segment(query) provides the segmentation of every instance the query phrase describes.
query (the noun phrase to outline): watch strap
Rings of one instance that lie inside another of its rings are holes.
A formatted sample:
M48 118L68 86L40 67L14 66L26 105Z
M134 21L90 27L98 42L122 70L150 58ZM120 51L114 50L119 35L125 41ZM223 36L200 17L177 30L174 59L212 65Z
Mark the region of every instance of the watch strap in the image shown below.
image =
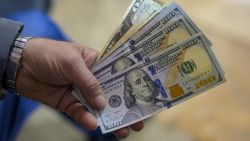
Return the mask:
M20 66L20 63L23 51L28 40L32 38L28 37L24 37L20 36L16 38L12 46L10 51L11 51L9 55L7 64L6 69L4 74L3 83L3 87L7 90L12 92L16 92L16 79L18 70Z

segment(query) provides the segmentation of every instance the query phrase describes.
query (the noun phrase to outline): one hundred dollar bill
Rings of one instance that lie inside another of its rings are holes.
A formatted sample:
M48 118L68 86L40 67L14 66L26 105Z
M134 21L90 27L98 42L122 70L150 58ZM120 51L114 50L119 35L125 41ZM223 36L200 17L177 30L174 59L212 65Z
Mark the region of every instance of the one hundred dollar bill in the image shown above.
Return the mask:
M100 83L107 101L106 107L102 111L98 112L98 122L103 133L107 133L130 125L153 115L165 109L167 109L207 90L224 82L224 78L223 73L220 72L220 67L216 61L210 47L210 45L203 34L197 34L190 39L184 42L176 44L153 56L146 62L135 65L113 75Z
M125 35L130 28L137 25L138 24L143 23L153 16L163 8L161 7L165 4L158 0L133 0L128 9L125 15L126 15L121 25L120 26L113 35L112 34L110 41L109 39L107 43L105 46L96 62L98 63L98 60L102 59L107 57L109 53L112 49L115 44L120 40L123 35Z
M107 58L111 59L118 54L119 54L126 48L132 44L135 44L146 38L152 34L150 33L153 33L159 30L160 29L172 19L179 16L184 16L190 25L195 25L193 21L191 20L179 5L173 2L167 6L164 7L159 14L158 14L141 27L139 28L141 29L134 28L137 29L127 35L121 39L123 41L119 41L107 54L108 58L103 57L103 58L99 60L97 66L103 62L104 61L108 61ZM195 26L196 30L198 30L200 29L196 26Z
M136 44L130 46L125 49L122 53L118 55L113 58L106 58L111 60L106 60L102 63L97 66L97 71L93 70L94 75L100 80L108 78L109 76L122 70L128 67L136 64L141 61L144 61L147 57L151 55L167 48L179 42L181 42L187 39L200 32L195 26L196 25L190 25L187 21L183 16L180 16L180 17L172 19L173 20L161 27L161 29L154 33L145 40L142 40ZM124 59L124 58L128 58L129 59Z

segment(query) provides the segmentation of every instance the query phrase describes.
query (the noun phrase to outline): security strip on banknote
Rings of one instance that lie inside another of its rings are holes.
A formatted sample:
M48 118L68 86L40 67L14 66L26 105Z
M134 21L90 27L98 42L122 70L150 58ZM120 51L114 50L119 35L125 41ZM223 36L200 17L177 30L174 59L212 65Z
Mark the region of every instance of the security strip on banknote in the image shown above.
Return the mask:
M194 28L194 25L190 25L183 16L176 18L175 18L167 24L161 27L161 29L154 33L145 40L142 40L136 44L128 47L120 54L111 59L100 64L97 66L99 67L97 71L93 71L95 76L100 80L108 78L111 75L124 69L129 66L134 65L141 61L142 61L147 57L162 50L171 46L179 42L181 42L187 39L200 32L201 31L196 29L198 28ZM129 58L129 60L125 61L124 61L123 57Z
M205 91L224 82L224 77L220 70L221 70L212 52L209 44L203 34L197 34L188 40L168 48L154 56L148 59L148 63L139 63L113 75L109 78L101 82L102 88L107 101L107 105L102 111L98 112L98 121L103 133L107 133L125 127L149 117L163 110L171 107Z
M107 57L110 50L112 50L112 48L129 30L132 26L136 26L137 24L144 23L148 19L153 16L158 12L159 12L164 4L161 1L157 0L133 0L128 9L125 15L126 15L121 25L120 26L111 37L112 37L105 46L102 51L96 62L97 64L100 59L105 58Z

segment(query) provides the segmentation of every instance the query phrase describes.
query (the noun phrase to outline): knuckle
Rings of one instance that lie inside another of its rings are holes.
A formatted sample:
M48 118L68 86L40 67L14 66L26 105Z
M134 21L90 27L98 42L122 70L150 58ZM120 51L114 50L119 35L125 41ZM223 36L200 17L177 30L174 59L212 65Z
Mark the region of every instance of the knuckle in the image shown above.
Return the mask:
M78 60L79 60L80 57L78 56L80 55L75 52L71 51L71 52L66 55L65 54L64 64L65 66L71 68L71 67L76 65Z
M80 58L78 53L74 52L72 52L68 55L67 56L67 63L73 64L72 63L76 62L76 60L78 60Z
M95 78L94 77L90 78L87 82L87 86L90 91L94 91L99 89L99 81Z

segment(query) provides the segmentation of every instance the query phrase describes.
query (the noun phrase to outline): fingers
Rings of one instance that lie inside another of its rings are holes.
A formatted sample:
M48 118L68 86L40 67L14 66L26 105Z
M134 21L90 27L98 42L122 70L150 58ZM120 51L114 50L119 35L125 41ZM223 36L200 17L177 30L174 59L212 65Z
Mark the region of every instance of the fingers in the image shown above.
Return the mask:
M128 127L124 127L126 128L122 128L115 131L112 133L118 138L124 138L128 137L129 133L130 132Z
M114 135L119 138L124 138L128 137L130 131L128 127L124 127L126 128L122 128L113 132ZM144 126L144 122L143 121L139 121L141 122L138 122L130 126L131 129L137 132L142 130Z
M65 112L69 115L77 122L83 127L84 127L89 130L95 130L97 127L97 122L94 116L88 112L87 111L79 102L74 102L76 103L71 103L65 110Z
M86 65L82 57L77 57L79 58L73 59L75 61L71 62L71 66L69 74L70 74L74 85L78 88L85 99L92 107L98 110L102 109L105 105L105 99L103 95L103 93L98 81L91 72Z
M97 122L95 117L84 108L84 106L82 106L76 98L72 96L70 91L69 93L64 94L58 104L56 108L55 106L56 109L64 112L70 116L78 123L83 127L84 127L89 130L95 130L97 127Z
M138 122L130 126L131 129L137 132L142 130L144 126L144 122L143 121L139 121L141 122Z

